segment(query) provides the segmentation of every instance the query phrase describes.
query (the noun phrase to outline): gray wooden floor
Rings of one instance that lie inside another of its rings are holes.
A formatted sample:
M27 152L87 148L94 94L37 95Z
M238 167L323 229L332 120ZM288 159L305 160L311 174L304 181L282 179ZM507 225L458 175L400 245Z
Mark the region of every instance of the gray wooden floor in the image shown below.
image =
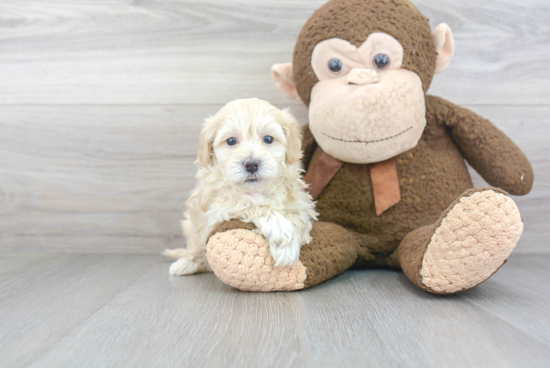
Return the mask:
M309 291L264 294L240 292L223 284L212 274L173 278L167 273L168 263L158 255L47 254L0 254L0 367L22 367L549 367L550 361L550 256L515 255L492 279L474 289L458 295L444 297L427 294L412 285L401 272L386 270L352 270Z

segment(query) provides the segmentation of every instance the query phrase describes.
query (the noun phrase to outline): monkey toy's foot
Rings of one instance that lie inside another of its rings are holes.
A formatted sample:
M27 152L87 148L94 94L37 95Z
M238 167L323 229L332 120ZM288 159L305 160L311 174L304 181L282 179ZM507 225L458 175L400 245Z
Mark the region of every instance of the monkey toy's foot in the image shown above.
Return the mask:
M278 268L274 266L274 260L269 251L269 244L264 237L248 229L234 229L223 232L218 232L209 239L207 250L207 256L214 273L225 283L235 288L245 291L287 291L303 289L306 278L306 269L300 261L288 268Z
M311 233L313 240L302 248L299 261L290 267L280 268L274 266L274 260L269 251L269 244L265 238L254 231L254 225L233 220L222 224L213 231L207 243L207 257L210 265L215 274L225 283L243 291L290 291L308 288L335 276L341 273L353 265L357 257L357 250L354 237L346 230L336 225L327 223L315 223Z
M523 230L523 225L519 210L513 200L504 192L497 188L471 189L465 193L450 206L435 225L426 226L411 233L403 240L398 250L401 266L408 277L416 284L425 290L438 294L449 294L469 289L488 279L504 264L517 243Z

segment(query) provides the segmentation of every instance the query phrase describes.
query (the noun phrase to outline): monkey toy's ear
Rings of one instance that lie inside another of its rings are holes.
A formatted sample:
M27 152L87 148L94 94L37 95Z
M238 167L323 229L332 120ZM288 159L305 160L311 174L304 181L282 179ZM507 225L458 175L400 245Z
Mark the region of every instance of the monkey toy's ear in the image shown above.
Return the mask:
M440 73L446 70L454 54L455 48L453 35L451 30L448 25L443 23L438 26L432 33L434 41L438 55L437 57L435 73Z
M292 63L287 63L283 64L276 64L272 66L272 76L274 80L276 85L281 92L291 99L300 100L296 87L294 83L294 76L293 72Z

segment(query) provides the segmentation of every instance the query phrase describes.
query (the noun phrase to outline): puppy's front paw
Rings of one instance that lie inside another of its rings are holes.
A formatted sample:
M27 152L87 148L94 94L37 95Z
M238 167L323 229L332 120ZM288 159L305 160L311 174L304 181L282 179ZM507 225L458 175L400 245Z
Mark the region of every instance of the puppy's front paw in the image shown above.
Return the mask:
M291 266L297 262L299 258L301 246L301 232L286 218L282 214L275 212L266 218L256 219L256 226L261 229L261 234L268 240L270 247L270 252L275 261L275 266L283 268Z
M172 263L169 270L170 275L178 276L189 275L198 273L202 273L207 271L207 265L199 262L194 261L191 257L184 257L186 258L181 258L175 262Z
M289 244L270 244L270 251L275 261L275 266L282 268L289 267L295 264L299 260L300 252L300 245L296 242Z

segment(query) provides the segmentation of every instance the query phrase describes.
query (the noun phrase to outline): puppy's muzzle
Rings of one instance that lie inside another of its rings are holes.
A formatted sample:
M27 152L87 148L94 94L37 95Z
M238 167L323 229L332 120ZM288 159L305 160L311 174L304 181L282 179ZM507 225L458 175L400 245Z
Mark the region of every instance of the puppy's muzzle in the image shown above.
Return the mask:
M247 172L251 173L255 173L258 169L260 165L260 162L257 160L251 159L247 159L243 164L245 167Z

